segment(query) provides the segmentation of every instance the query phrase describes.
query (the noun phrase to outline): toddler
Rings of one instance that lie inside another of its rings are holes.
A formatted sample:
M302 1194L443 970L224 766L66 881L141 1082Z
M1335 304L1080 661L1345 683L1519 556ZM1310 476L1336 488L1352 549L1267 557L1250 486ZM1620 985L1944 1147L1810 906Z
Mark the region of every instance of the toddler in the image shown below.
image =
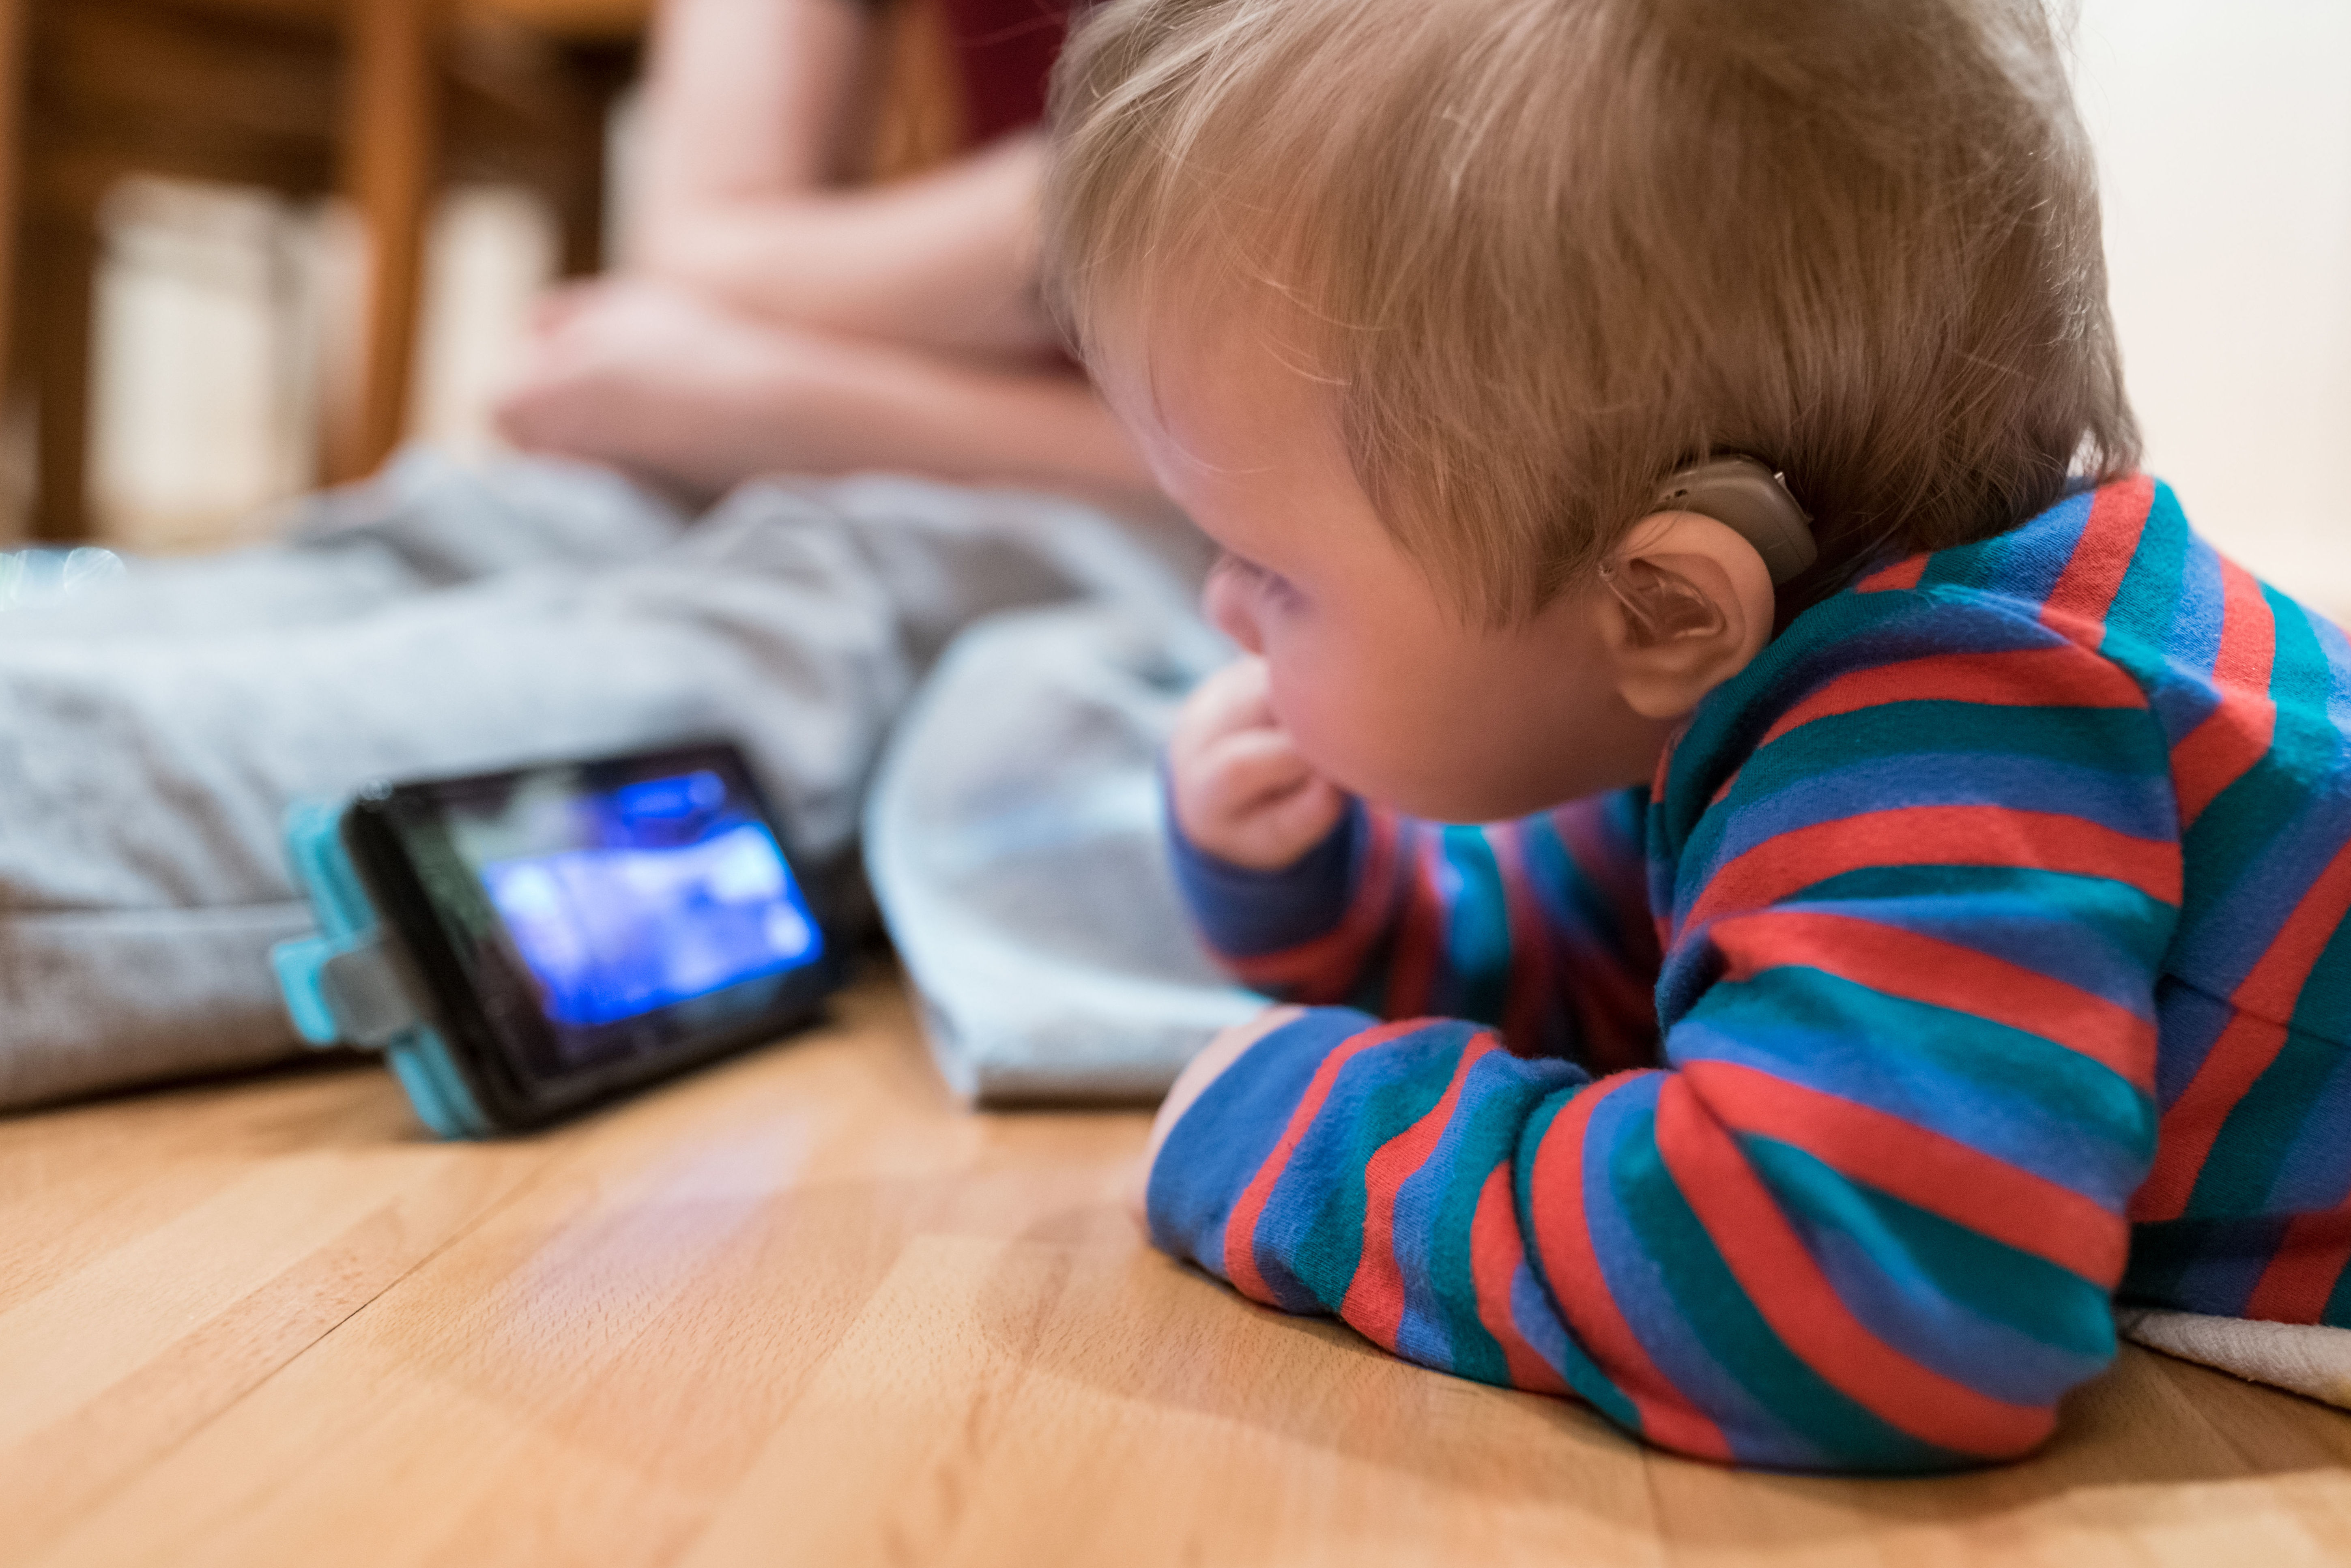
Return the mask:
M1575 1395L1649 1441L1729 1462L1843 1470L1927 1471L2023 1454L2051 1433L2057 1400L2114 1356L2116 1300L2285 1322L2351 1324L2351 653L2337 629L2220 558L2143 476L2106 306L2094 174L2047 16L2028 0L1117 0L1082 26L1057 79L1050 252L1087 359L1169 493L1226 549L1207 605L1248 655L1191 699L1168 759L1177 869L1205 936L1243 978L1294 1003L1219 1040L1178 1083L1156 1127L1145 1202L1155 1241L1282 1310L1333 1312L1396 1354L1480 1380Z

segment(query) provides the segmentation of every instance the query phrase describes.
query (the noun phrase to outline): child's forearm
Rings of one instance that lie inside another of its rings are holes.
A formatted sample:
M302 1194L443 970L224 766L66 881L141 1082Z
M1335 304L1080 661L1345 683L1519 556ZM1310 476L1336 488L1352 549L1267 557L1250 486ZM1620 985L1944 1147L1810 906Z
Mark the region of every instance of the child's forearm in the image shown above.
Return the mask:
M1341 821L1323 840L1290 865L1268 872L1232 864L1192 844L1170 810L1165 821L1175 878L1198 930L1212 952L1246 984L1283 1000L1333 1002L1349 997L1388 930L1396 890L1394 827L1351 800Z
M1189 844L1172 817L1168 824L1178 883L1207 944L1244 983L1280 998L1318 1004L1348 1002L1389 1019L1437 1012L1501 1026L1515 1051L1575 1056L1598 1071L1647 1062L1654 1046L1655 936L1647 912L1639 851L1640 798L1629 792L1582 801L1521 822L1482 828L1447 827L1353 803L1334 831L1294 864L1270 873L1229 865Z
M1166 1136L1150 1187L1155 1235L1264 1301L1336 1313L1399 1353L1473 1376L1570 1389L1646 1437L1685 1451L1746 1463L1854 1470L1930 1470L2023 1453L2051 1431L2056 1401L2113 1356L2112 1302L2130 1247L2126 1211L2155 1152L2155 988L2180 903L2181 857L2165 830L2164 736L2144 708L2072 710L2042 732L2073 752L1940 757L1928 787L1955 803L1887 806L1852 780L1879 760L1845 723L1793 727L1708 805L1690 840L1708 873L1668 890L1676 936L1664 972L1662 1069L1593 1076L1568 1062L1520 1059L1470 1026L1321 1009L1258 1042L1207 1088ZM1949 716L1914 709L1876 717L1880 737L1945 736Z
M1571 1392L1651 1442L1714 1459L1789 1468L1901 1472L1941 1469L2016 1456L2046 1438L2058 1396L2104 1366L2114 1352L2110 1299L2128 1239L2119 1204L2144 1160L2124 1128L2104 1126L2058 1082L2043 1085L2046 1115L2080 1132L2079 1186L1967 1149L1938 1133L1723 1056L1677 1071L1622 1072L1596 1082L1570 1062L1513 1057L1490 1032L1444 1020L1384 1024L1352 1009L1322 1009L1268 1035L1211 1083L1169 1134L1152 1172L1147 1206L1155 1240L1272 1306L1336 1314L1392 1352L1464 1375L1542 1392Z

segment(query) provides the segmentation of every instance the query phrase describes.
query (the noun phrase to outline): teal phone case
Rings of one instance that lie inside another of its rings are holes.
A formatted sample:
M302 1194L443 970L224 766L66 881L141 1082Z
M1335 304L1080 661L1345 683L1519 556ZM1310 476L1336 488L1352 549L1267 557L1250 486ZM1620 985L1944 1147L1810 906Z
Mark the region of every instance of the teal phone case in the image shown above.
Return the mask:
M423 1017L389 957L388 936L344 846L340 830L350 800L298 801L286 815L284 835L290 868L314 910L319 934L280 943L270 951L273 968L295 1029L308 1044L321 1048L346 1046L381 1052L423 1124L443 1138L476 1138L496 1132L439 1032Z

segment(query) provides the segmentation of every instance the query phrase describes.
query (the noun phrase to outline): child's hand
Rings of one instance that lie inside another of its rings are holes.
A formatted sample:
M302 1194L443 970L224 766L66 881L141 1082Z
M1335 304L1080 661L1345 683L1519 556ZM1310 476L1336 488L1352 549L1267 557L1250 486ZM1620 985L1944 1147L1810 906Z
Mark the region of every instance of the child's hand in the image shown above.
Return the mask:
M1300 1016L1305 1009L1296 1006L1270 1007L1248 1022L1223 1030L1186 1066L1163 1101L1151 1130L1144 1158L1129 1193L1129 1206L1138 1223L1147 1226L1146 1200L1150 1174L1166 1137L1187 1109L1213 1082L1258 1040Z
M1266 663L1249 656L1210 676L1186 699L1168 747L1175 817L1186 838L1196 848L1235 865L1272 871L1293 863L1330 832L1346 810L1347 796L1314 771L1282 727L1270 707Z

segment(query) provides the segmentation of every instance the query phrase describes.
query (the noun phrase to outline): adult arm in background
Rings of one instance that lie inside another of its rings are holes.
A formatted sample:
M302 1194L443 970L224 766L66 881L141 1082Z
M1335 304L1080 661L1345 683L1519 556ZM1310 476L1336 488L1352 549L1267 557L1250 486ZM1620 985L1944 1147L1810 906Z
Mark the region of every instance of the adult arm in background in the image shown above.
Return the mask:
M878 8L867 0L672 0L661 10L648 84L642 222L631 240L631 267L757 318L964 355L1032 361L1057 345L1038 298L1036 200L1047 151L1040 133L1015 134L928 172L881 185L852 183L872 115Z
M527 367L498 411L502 428L521 445L608 463L691 491L716 492L756 473L894 469L956 480L1030 485L1112 500L1152 494L1150 480L1116 423L1086 382L1050 358L1052 335L1037 301L1036 203L1045 149L1037 135L1013 136L937 172L878 188L842 183L867 122L874 23L856 0L670 0L658 20L646 116L645 190L622 274L553 296L543 310Z

